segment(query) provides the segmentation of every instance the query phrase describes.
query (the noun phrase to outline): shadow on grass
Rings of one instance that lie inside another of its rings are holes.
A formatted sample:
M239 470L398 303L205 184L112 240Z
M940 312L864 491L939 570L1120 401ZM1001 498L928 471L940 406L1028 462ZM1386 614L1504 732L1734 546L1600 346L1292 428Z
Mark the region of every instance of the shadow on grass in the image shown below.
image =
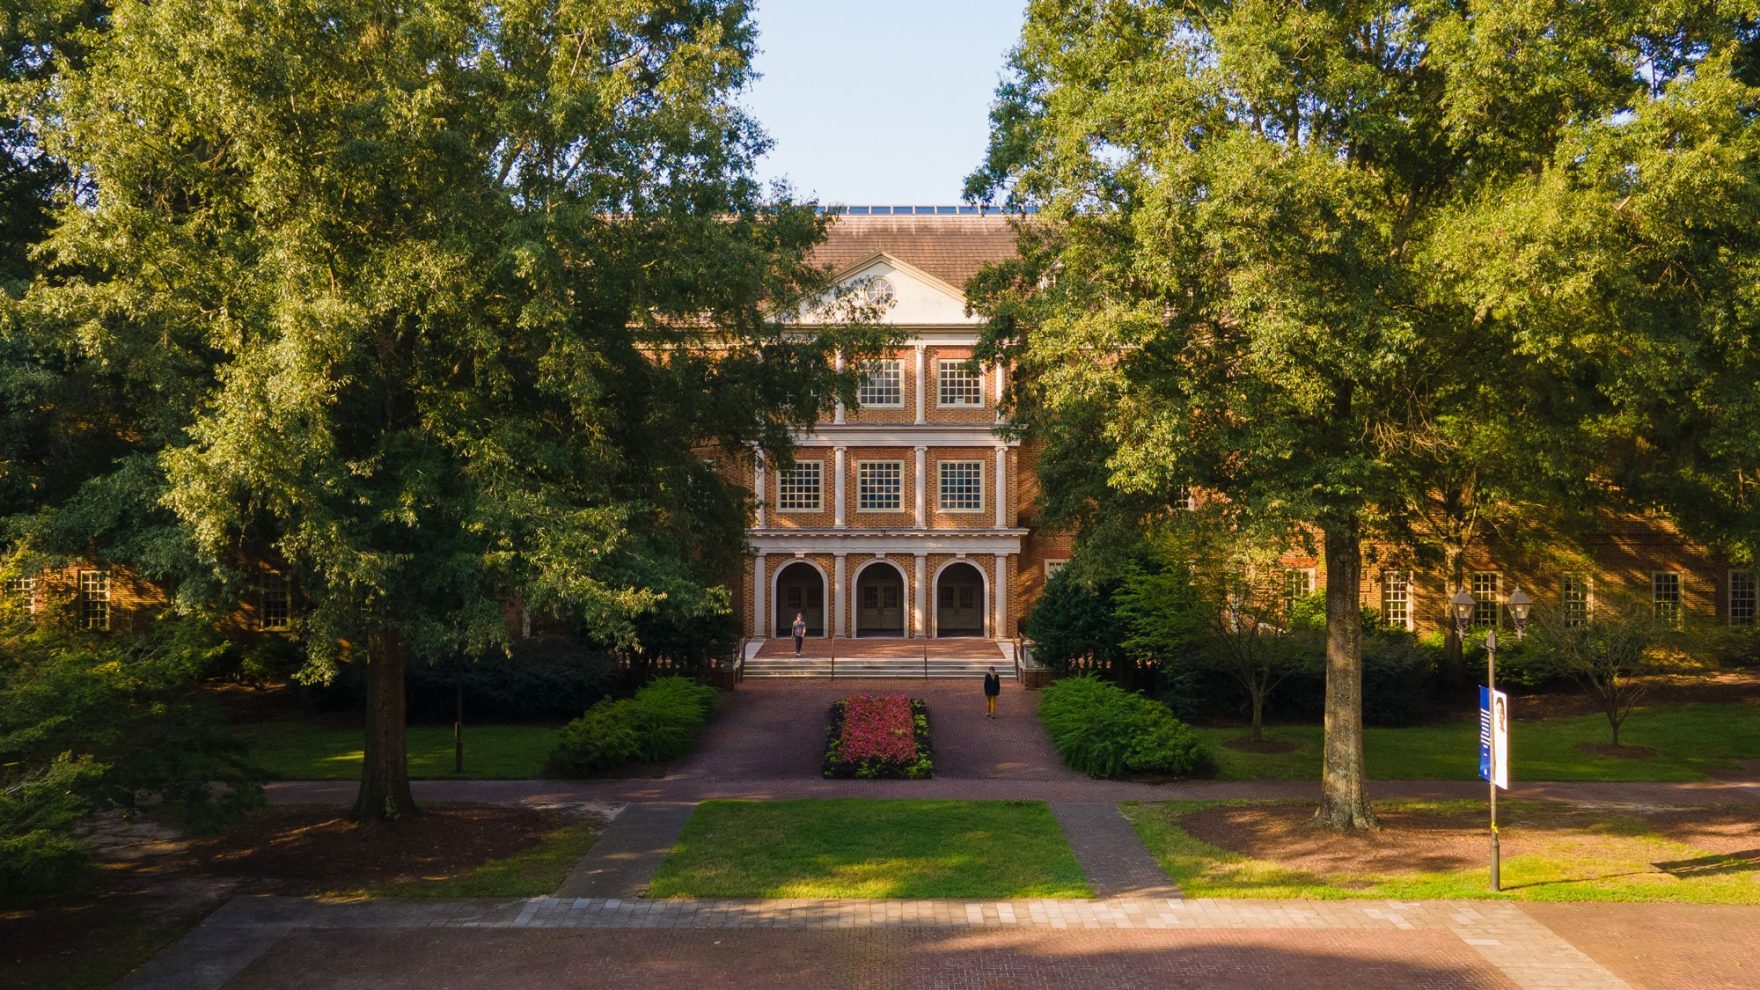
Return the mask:
M1657 869L1678 877L1712 876L1717 875L1760 872L1760 848L1730 853L1706 856L1691 859L1659 862L1653 864Z

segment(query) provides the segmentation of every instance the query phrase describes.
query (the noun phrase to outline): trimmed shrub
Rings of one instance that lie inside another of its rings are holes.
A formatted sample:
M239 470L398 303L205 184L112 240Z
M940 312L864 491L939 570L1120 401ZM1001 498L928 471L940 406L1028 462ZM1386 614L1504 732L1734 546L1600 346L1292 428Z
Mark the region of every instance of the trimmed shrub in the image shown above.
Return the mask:
M929 730L925 701L901 695L861 695L838 701L831 706L823 774L831 778L884 778L927 779L933 775Z
M546 765L547 772L561 776L581 776L639 763L659 763L679 758L693 751L718 699L716 689L682 677L663 677L650 682L629 699L604 699L564 727Z
M1043 692L1039 714L1059 754L1070 767L1094 777L1116 777L1127 774L1190 776L1209 768L1210 761L1196 735L1163 704L1090 676L1060 680Z

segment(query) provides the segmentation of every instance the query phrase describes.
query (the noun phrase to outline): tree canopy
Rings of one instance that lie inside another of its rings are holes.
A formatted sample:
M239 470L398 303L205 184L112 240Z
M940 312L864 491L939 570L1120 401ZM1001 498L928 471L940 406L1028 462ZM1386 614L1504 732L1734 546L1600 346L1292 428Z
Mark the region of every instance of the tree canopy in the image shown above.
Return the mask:
M131 408L161 441L131 465L148 506L169 510L198 559L179 579L210 597L242 591L254 561L271 561L294 575L314 665L363 659L371 669L366 767L357 812L369 820L411 811L401 742L403 657L481 650L507 639L509 605L567 617L607 639L632 641L641 617L666 608L686 617L726 606L720 584L743 543L743 499L710 458L754 442L785 449L790 429L810 421L840 381L830 353L862 343L857 331L785 332L777 317L825 285L806 255L822 235L823 219L750 177L765 137L733 99L749 76L754 34L745 2L680 0L368 3L310 0L273 4L171 0L115 3L106 32L78 36L91 52L24 97L37 141L95 184L95 196L61 203L44 271L10 321L42 349L134 375L152 398Z
M1745 79L1756 30L1749 4L1613 3L1183 2L1035 0L993 112L991 144L967 194L1039 207L1022 225L1021 257L974 280L976 304L990 316L989 347L1021 364L1016 406L1063 477L1096 476L1065 509L1129 526L1173 510L1191 485L1219 494L1225 514L1321 532L1328 578L1327 733L1321 820L1338 827L1374 824L1363 790L1358 585L1366 536L1411 537L1421 506L1454 476L1499 499L1619 498L1681 507L1705 534L1733 534L1754 517L1754 417L1731 419L1756 400L1750 265L1756 240L1754 90Z

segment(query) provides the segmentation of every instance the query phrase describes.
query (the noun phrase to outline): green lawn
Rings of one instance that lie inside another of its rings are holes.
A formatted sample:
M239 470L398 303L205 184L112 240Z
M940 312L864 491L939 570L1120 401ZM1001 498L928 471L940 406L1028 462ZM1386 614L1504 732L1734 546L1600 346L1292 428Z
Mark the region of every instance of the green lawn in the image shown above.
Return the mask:
M465 728L465 773L455 774L451 726L410 726L408 734L410 776L419 779L528 779L542 777L543 763L557 741L557 727L522 724L487 724ZM351 780L359 777L363 742L361 730L300 722L276 722L238 727L237 732L251 744L249 759L273 778L284 780Z
M1387 875L1345 871L1319 875L1274 860L1251 858L1210 845L1186 832L1178 823L1184 814L1215 805L1249 807L1253 802L1170 801L1153 803L1127 802L1119 806L1172 880L1190 897L1293 899L1505 899L1551 901L1668 901L1698 903L1760 904L1760 860L1753 851L1719 855L1663 836L1640 816L1615 811L1579 809L1537 802L1510 802L1499 807L1502 829L1501 893L1489 892L1487 865ZM1486 809L1481 801L1418 802L1377 802L1378 810L1401 809L1455 816L1482 828Z
M1707 779L1709 772L1733 767L1736 759L1760 757L1760 706L1736 703L1683 705L1641 709L1631 714L1622 733L1622 744L1652 747L1657 756L1641 760L1600 757L1576 749L1577 744L1609 742L1606 718L1597 715L1518 722L1511 727L1511 774L1518 781L1691 781ZM1476 779L1478 721L1467 720L1442 725L1365 729L1367 768L1370 778L1395 780ZM1267 737L1296 743L1295 751L1279 754L1244 753L1224 747L1223 741L1246 736L1242 727L1197 729L1216 757L1221 779L1311 779L1320 776L1322 727L1316 725L1268 726Z
M840 799L759 802L711 801L698 806L650 887L650 897L818 898L944 898L983 899L1091 897L1091 891L1047 804L1033 801L876 800Z

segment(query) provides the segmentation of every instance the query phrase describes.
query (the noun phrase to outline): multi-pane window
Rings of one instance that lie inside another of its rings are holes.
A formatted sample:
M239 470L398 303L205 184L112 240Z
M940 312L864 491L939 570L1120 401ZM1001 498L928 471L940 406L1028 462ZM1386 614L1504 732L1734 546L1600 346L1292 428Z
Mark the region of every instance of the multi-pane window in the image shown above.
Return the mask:
M1654 616L1657 620L1673 624L1680 620L1682 612L1681 583L1679 572L1671 571L1657 571L1652 573L1652 592Z
M938 360L938 405L943 406L980 406L983 402L981 375L962 360Z
M81 628L91 630L108 630L110 626L110 576L108 571L98 570L78 572L78 599Z
M902 483L903 461L864 461L857 464L858 511L899 511L902 505Z
M1587 575L1579 573L1567 573L1561 578L1561 616L1564 626L1573 627L1585 625L1589 617L1589 587Z
M858 389L857 398L862 407L902 407L903 403L901 361L896 359L882 359L867 362L862 366L866 376Z
M1314 590L1315 572L1310 569L1289 568L1283 571L1283 602L1285 615L1292 613L1298 601L1312 594Z
M1492 628L1500 626L1500 595L1501 575L1497 572L1474 572L1471 577L1471 592L1475 602L1472 623L1475 628Z
M35 600L36 580L33 576L7 579L5 586L6 596L33 611L35 610Z
M1410 576L1404 571L1388 570L1382 574L1382 608L1384 620L1388 625L1399 628L1411 628Z
M822 463L818 461L803 461L795 463L792 467L779 472L777 487L777 504L780 511L820 511L822 504L821 494L822 486Z
M260 630L271 631L288 630L291 626L292 598L291 580L287 574L275 570L262 574L259 590L259 603L258 622Z
M1729 572L1729 616L1731 624L1751 626L1756 624L1757 608L1757 589L1756 572L1752 570L1739 570Z
M1059 572L1063 570L1068 563L1068 559L1052 559L1044 561L1044 569L1046 577L1048 580Z
M1192 490L1189 486L1182 486L1174 490L1173 499L1173 504L1176 508L1189 511L1196 509L1196 500Z
M938 506L943 511L981 511L983 492L982 487L983 461L944 461L939 463Z

